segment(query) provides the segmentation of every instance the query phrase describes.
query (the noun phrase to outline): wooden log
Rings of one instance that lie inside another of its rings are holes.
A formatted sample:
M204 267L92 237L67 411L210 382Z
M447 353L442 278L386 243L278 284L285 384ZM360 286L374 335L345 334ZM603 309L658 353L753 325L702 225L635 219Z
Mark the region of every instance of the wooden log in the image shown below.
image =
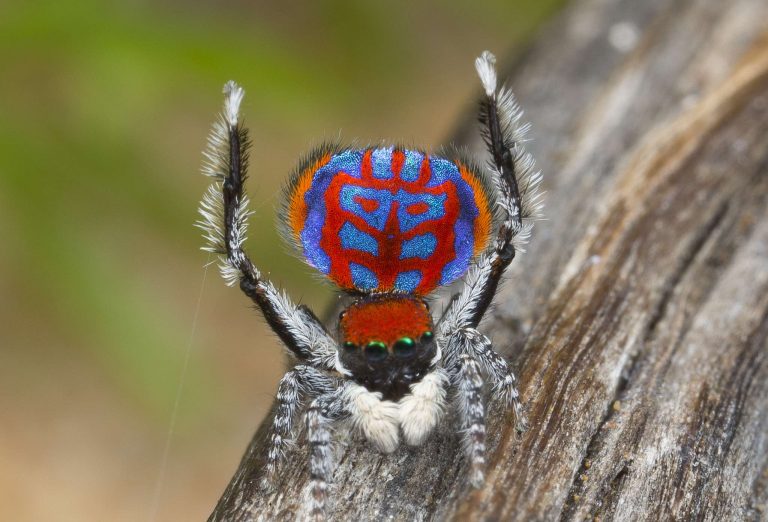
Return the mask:
M335 520L664 520L765 520L768 514L768 116L768 3L763 0L586 0L574 2L506 72L534 130L530 147L545 175L546 221L537 224L529 251L515 260L494 312L481 325L517 369L531 428L517 437L510 416L495 406L489 412L489 468L485 487L473 491L466 479L467 468L451 417L422 447L404 447L385 457L357 438L342 442L328 517ZM279 474L277 491L265 492L258 486L269 417L259 429L210 520L293 520L299 518L307 480L307 449L299 445ZM483 152L468 118L456 138Z

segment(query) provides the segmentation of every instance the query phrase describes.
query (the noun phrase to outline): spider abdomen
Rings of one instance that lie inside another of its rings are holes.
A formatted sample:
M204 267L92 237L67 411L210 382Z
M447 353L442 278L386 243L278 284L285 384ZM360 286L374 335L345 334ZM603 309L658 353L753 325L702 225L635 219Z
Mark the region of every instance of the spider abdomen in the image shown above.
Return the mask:
M447 285L465 273L472 260L487 244L492 224L490 193L480 171L469 167L467 163L413 150L382 147L378 148L322 150L311 156L305 167L299 171L288 187L285 205L290 238L308 262L343 289L364 292L404 292L425 295L438 286Z

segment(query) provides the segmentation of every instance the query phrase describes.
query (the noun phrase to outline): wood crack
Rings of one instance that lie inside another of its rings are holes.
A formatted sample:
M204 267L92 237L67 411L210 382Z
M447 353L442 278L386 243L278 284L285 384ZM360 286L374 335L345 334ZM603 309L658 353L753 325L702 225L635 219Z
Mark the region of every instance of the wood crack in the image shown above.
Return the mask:
M591 466L591 462L601 449L605 427L617 413L615 405L620 403L629 388L638 368L648 353L643 348L653 337L657 326L664 316L675 290L691 268L716 229L723 223L728 207L728 201L723 201L705 224L699 230L682 256L678 265L662 288L661 294L653 307L647 324L641 337L640 348L629 354L629 358L620 372L618 381L611 386L614 390L611 397L607 398L607 406L603 415L589 439L586 450L574 476L560 516L561 521L568 520L573 514L585 475ZM603 489L608 492L618 476L628 473L628 464L624 462L617 473Z

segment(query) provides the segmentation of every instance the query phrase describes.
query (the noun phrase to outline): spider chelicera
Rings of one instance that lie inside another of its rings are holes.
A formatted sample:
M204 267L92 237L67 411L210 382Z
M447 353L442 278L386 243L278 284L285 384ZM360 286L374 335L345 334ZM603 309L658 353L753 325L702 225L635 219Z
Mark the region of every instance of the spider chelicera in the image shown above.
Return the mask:
M229 285L237 284L258 306L271 327L297 361L280 381L264 476L267 483L275 473L302 413L310 450L310 489L306 509L315 518L323 518L333 467L331 425L344 421L384 453L394 451L402 438L409 445L420 445L438 424L450 398L455 404L469 462L469 481L477 488L484 480L485 454L484 383L490 381L492 392L512 408L518 429L524 429L524 420L512 371L477 327L493 299L504 272L530 233L531 225L541 206L537 190L541 178L530 155L520 146L527 130L511 91L496 86L495 57L487 50L474 63L486 94L481 101L480 122L490 157L486 168L453 151L440 155L397 147L348 148L333 144L320 147L302 161L285 190L282 216L283 234L309 264L321 272L353 299L339 318L337 335L332 334L309 308L296 305L263 276L243 250L250 210L244 190L249 144L246 128L239 122L239 107L245 92L233 82L226 83L224 111L211 132L203 172L215 179L202 200L200 226L205 232L206 250L220 255L222 275ZM463 286L435 322L426 297L438 287L448 285L463 276Z

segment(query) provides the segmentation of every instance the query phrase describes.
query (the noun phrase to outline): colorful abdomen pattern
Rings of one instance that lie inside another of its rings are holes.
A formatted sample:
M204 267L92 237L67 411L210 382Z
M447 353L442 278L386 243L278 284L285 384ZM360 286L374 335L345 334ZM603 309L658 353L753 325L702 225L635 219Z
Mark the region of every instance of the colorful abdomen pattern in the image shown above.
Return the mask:
M486 246L492 224L492 215L488 192L478 174L462 163L412 150L384 147L352 150L348 149L320 152L308 162L308 166L297 174L288 188L286 205L291 238L308 262L344 290L367 293L376 292L398 292L426 295L438 286L449 284L465 273L473 258Z

